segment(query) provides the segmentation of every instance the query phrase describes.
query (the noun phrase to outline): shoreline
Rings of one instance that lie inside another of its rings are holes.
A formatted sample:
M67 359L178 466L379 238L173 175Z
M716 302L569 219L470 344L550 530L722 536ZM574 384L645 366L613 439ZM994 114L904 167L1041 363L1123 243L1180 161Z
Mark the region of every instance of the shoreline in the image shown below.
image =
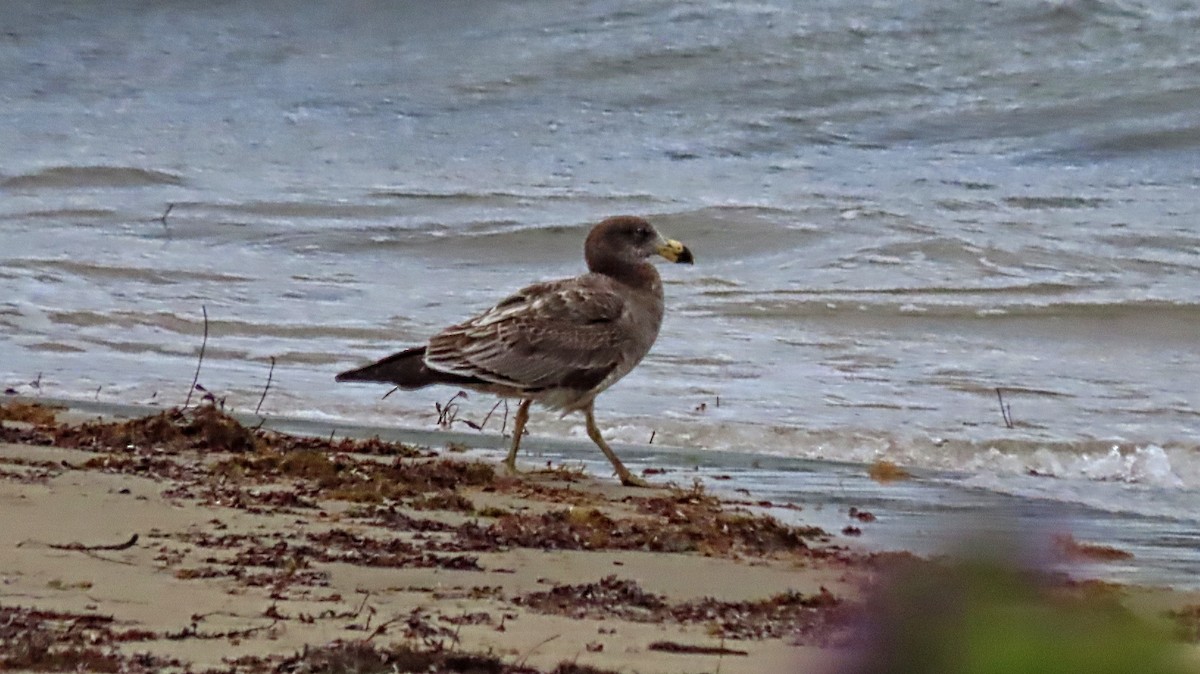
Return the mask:
M844 656L871 585L889 569L931 564L908 555L876 554L853 538L763 515L776 509L719 499L699 484L649 490L629 488L561 466L508 478L472 456L377 440L326 439L253 431L208 405L181 412L164 409L149 417L88 422L90 415L65 414L62 426L6 421L0 451L0 503L9 516L0 538L0 611L51 641L43 657L116 657L130 670L279 671L296 658L401 657L436 658L456 652L489 659L503 671L768 672L826 670ZM1151 613L1197 605L1197 594L1063 581L1064 588L1099 588ZM70 641L82 624L92 644Z
M1134 563L1068 558L1054 568L1076 578L1200 592L1200 546L1190 548L1173 542L1195 536L1188 520L1173 520L1169 513L1150 515L1098 508L1088 503L1011 493L976 484L959 473L901 466L899 476L872 474L879 468L891 468L886 462L871 464L784 457L772 454L666 446L611 443L623 460L654 483L673 482L687 489L698 479L712 494L794 525L823 526L843 544L879 551L935 556L957 549L963 539L979 533L1015 540L1041 558L1056 557L1055 540L1063 537L1132 553ZM505 455L508 439L493 432L383 426L231 412L231 416L250 427L309 437L379 438L388 441L431 447L470 459L496 462ZM533 434L523 441L520 463L526 467L571 466L604 483L610 468L589 440ZM94 417L133 418L162 412L164 407L14 395L0 401L65 407L66 418L78 421ZM1035 489L1047 481L1091 493L1105 484L1031 476L1024 479ZM868 523L851 515L851 510L869 512L876 518Z

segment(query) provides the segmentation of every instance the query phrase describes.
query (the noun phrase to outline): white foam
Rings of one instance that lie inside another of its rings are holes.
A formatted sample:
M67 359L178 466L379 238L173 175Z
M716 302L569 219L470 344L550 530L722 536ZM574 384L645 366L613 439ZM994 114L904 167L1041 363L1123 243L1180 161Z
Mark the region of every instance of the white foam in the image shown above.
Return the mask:
M1115 446L1107 454L1094 458L1085 454L1074 460L1079 472L1087 478L1101 480L1111 480L1171 487L1184 487L1183 481L1172 469L1171 461L1162 447L1151 445L1146 447L1139 447L1130 453L1123 453Z

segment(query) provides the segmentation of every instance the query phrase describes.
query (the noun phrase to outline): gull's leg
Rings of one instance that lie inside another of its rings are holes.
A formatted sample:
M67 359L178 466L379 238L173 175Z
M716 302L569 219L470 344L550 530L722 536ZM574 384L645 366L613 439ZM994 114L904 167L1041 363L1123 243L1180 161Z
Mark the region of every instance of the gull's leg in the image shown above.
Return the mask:
M523 433L529 414L529 408L533 399L523 399L519 405L514 420L514 427L512 443L510 450L503 464L507 471L514 474L518 472L516 466L516 459Z
M627 486L650 487L650 484L634 475L626 468L603 438L596 424L593 409L593 404L589 403L584 410L586 418L586 425L588 434L609 460L613 466L622 484Z

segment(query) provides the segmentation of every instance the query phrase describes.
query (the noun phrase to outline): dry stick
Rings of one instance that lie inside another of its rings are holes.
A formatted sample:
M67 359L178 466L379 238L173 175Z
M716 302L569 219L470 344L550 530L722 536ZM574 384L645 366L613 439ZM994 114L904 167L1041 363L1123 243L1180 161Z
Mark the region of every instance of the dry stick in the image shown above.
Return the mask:
M746 656L750 654L747 651L722 647L717 647L694 645L668 641L657 641L647 645L647 650L674 653L698 654L731 655Z
M94 550L124 550L136 543L138 537L135 533L129 541L121 544L86 546L77 542L65 544L42 543L48 548L81 552L85 555L103 561L112 562L130 566L137 566L132 562L110 558L97 554ZM27 539L17 543L16 547L22 547L27 543L40 543L31 539Z
M276 618L271 624L239 630L230 630L223 632L201 633L194 623L176 632L164 634L164 638L177 641L190 638L203 639L240 639L250 636L259 631L274 629L280 622Z
M500 398L483 419L479 424L480 428L481 432L486 425L490 417L501 404L505 402L505 398Z
M718 657L718 661L715 674L720 674L723 656L725 652L725 635L723 630L721 636Z
M261 407L269 390L271 383L276 360L274 356L270 356L270 367L265 387L258 403L255 409L255 415L258 415Z
M533 654L537 649L555 639L559 638L562 634L556 634L542 640L529 649L516 664L519 667L523 667L529 656Z
M388 627L406 617L402 615L398 615L389 620L379 624L369 635L362 639L360 643L365 644L369 642L376 637L384 633Z
M460 620L456 626L454 633L452 637L454 643L459 644L461 643L459 636L462 625L466 620L466 611L464 608L462 616Z
M364 595L363 600L360 604L358 608L355 612L352 617L357 618L362 612L365 607L368 600L371 594L369 590L364 591L362 590L356 590L356 592L360 592Z
M47 544L50 548L62 550L83 551L96 551L100 550L111 551L116 551L128 549L135 545L140 535L135 533L127 541L117 544L86 545L76 542L68 544Z
M204 355L208 336L208 321L206 307L202 304L203 320L203 336L202 343L192 385L188 392L185 402L184 407L185 411L189 405L192 394L196 386Z
M210 616L217 615L221 615L236 618L240 618L240 615L231 611L222 611L218 610L204 613L192 614L190 618L193 623L198 623L206 619Z
M456 418L460 407L455 401L459 398L467 399L469 395L464 391L460 390L447 400L444 406L440 403L435 402L435 408L438 413L438 426L446 429L451 429Z
M1007 428L1012 429L1014 425L1012 420L1010 408L1005 403L1002 396L1002 392L1000 387L996 387L996 391L1003 419Z
M160 220L164 227L167 227L167 220L168 216L175 206L175 203L171 202L167 206L160 218Z

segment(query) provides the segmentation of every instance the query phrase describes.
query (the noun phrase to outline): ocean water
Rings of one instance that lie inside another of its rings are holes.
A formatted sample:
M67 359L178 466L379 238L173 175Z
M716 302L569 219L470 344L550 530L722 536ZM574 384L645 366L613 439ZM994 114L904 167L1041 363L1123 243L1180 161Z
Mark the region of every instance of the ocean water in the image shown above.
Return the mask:
M238 410L253 410L272 376L263 414L331 423L430 428L453 390L432 389L381 398L387 389L333 384L334 373L418 342L526 283L579 273L583 235L608 214L641 214L694 249L696 266L663 266L669 311L658 344L641 366L599 399L597 413L607 434L622 443L862 464L884 459L943 476L961 489L1161 523L1166 548L1200 525L1200 44L1200 9L1187 2L1110 0L720 2L167 3L8 1L0 9L0 381L23 394L117 403L178 405L188 393L208 322L200 384ZM585 439L581 419L534 413L530 428L538 436ZM481 423L495 400L476 394L456 401L459 418ZM485 430L499 432L502 407Z

